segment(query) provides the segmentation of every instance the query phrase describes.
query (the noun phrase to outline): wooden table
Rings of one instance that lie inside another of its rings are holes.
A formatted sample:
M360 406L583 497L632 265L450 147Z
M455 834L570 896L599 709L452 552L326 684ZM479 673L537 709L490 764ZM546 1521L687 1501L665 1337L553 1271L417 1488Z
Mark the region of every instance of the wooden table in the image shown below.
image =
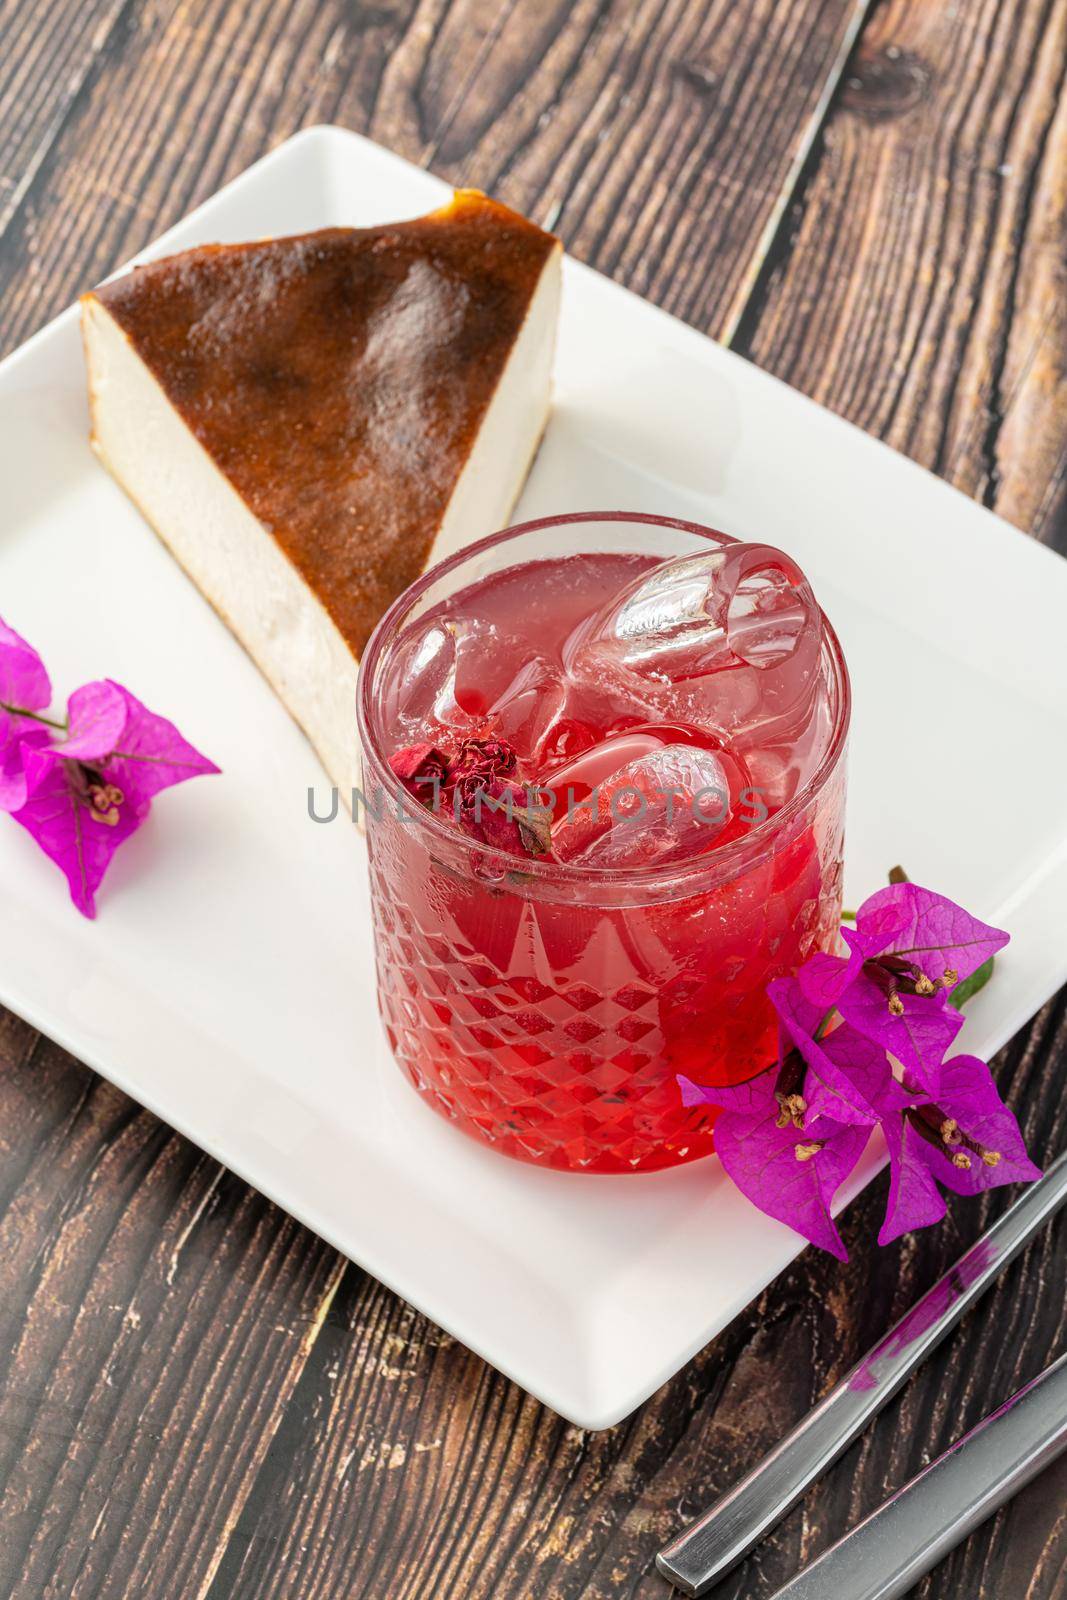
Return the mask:
M5 352L247 164L301 126L326 120L355 128L450 179L480 186L559 229L571 251L888 441L1037 537L1067 551L1067 92L1067 7L1055 0L241 0L4 0L0 71L0 331ZM1006 1203L954 1205L945 1226L879 1252L870 1244L885 1182L851 1209L847 1269L811 1252L626 1423L594 1435L564 1424L181 1138L11 1015L0 1020L0 1592L17 1600L568 1600L666 1596L651 1563L656 1547L781 1435ZM1065 1223L1046 1232L871 1431L719 1594L761 1597L1065 1345ZM1038 1480L915 1592L927 1600L1047 1600L1067 1594L1067 1460ZM996 1063L1038 1160L1067 1145L1067 1010L1061 993Z

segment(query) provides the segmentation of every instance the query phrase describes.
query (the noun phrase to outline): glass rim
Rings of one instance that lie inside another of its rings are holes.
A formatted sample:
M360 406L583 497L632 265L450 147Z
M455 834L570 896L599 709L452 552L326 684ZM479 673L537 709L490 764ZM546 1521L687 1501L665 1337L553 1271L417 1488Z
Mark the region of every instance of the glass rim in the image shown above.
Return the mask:
M461 835L430 808L410 804L410 796L383 758L373 699L376 671L400 622L432 585L479 555L526 533L581 523L637 524L678 530L724 546L741 542L735 536L687 519L652 513L616 510L559 513L516 523L463 547L425 571L391 603L374 628L360 661L356 700L357 721L363 764L370 767L390 800L402 810L406 820L450 851L476 852L481 862L505 876L520 870L524 878L557 885L659 891L676 884L680 892L691 885L727 881L743 871L750 858L772 853L774 841L821 793L836 770L846 742L851 716L851 683L840 640L821 606L822 640L834 669L838 699L831 738L813 775L781 809L729 844L679 863L644 867L601 867L549 860L534 855L520 859L510 852ZM470 871L468 876L477 881L480 875Z

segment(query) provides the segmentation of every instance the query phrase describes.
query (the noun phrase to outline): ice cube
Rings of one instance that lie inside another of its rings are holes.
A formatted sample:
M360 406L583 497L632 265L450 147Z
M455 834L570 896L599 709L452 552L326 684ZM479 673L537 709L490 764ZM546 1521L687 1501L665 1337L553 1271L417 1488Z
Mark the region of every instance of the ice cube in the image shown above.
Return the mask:
M803 769L789 744L780 747L764 746L746 752L746 758L752 781L753 790L772 813L779 810L792 799L803 777Z
M552 830L553 853L561 860L590 866L622 868L659 866L679 862L701 853L737 825L742 794L747 785L747 771L731 754L683 744L665 744L641 749L650 736L638 734L607 740L552 776L557 818Z
M397 646L396 668L386 680L390 701L384 709L387 721L398 728L401 738L433 739L443 727L465 732L473 728L473 719L456 702L454 692L456 655L455 642L451 629L446 624L436 623L401 638Z
M546 779L558 796L560 805L565 806L569 797L576 801L584 798L631 763L664 747L669 741L655 727L639 727L608 735L597 740L570 760L550 772Z
M396 663L388 678L393 700L386 708L387 717L409 737L430 740L446 729L461 735L473 734L483 726L488 705L485 663L487 626L475 619L438 618L410 630L398 641Z
M770 546L739 543L668 561L641 575L571 637L565 650L565 666L574 680L617 695L628 683L646 706L716 731L733 744L776 741L788 736L809 718L817 685L822 616L804 574L786 555Z
M717 657L724 665L729 657L723 627L707 610L708 595L718 586L726 554L722 548L707 554L667 561L640 576L597 613L582 624L565 647L564 659L569 668L588 660L601 660L663 682L674 682L702 670L712 670Z
M567 701L566 686L560 669L541 657L533 657L523 664L504 690L489 707L486 719L494 735L507 741L513 746L520 762L529 763L539 769L543 763L543 749L561 735Z

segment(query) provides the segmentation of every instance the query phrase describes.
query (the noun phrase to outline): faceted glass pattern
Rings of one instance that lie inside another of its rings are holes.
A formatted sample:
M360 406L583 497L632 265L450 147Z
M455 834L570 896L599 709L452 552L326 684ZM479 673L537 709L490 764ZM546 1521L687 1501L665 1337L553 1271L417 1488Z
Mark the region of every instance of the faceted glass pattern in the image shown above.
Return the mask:
M713 1113L682 1106L676 1073L704 1082L739 1081L767 1067L776 1054L776 1029L764 989L770 980L794 969L816 948L832 949L840 914L843 780L840 771L822 793L816 816L736 879L652 906L561 902L539 897L537 884L487 883L438 859L410 823L386 816L368 829L380 1008L393 1053L420 1095L465 1131L506 1154L552 1168L598 1172L647 1171L711 1154Z

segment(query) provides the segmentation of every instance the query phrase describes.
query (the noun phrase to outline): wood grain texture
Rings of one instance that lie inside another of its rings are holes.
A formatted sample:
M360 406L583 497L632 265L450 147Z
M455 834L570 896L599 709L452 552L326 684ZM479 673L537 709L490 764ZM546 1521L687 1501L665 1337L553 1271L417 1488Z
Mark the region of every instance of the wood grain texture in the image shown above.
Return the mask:
M6 350L272 146L304 124L338 120L455 180L478 185L563 230L572 250L714 333L731 327L797 164L814 136L824 96L840 74L848 41L867 0L750 0L740 7L731 0L555 0L536 8L509 0L398 0L355 7L342 1L202 0L176 7L161 0L124 0L60 122L53 119L38 140L32 174L23 172L21 142L0 165L0 181L19 191L19 204L0 228L0 294L4 296ZM24 7L26 50L41 49L34 9Z
M816 162L794 199L788 228L745 315L735 347L1038 536L1067 549L1064 489L1067 442L1067 9L1060 0L980 0L954 7L931 6L923 0L890 0L873 15L823 134Z
M0 1594L73 1600L104 1594L191 1596L203 1592L312 1345L344 1268L332 1251L153 1117L6 1014L0 1035L0 1407Z
M637 4L630 0L557 0L542 6L505 5L489 13L473 37L467 8L434 1L419 12L436 23L422 57L389 65L373 124L374 135L455 180L474 181L561 232L570 252L707 331L722 334L734 325L790 181L817 130L825 97L836 84L867 0L823 0L822 4L671 0ZM413 123L425 133L421 149L407 143ZM456 70L471 39L470 65Z
M6 0L0 74L0 349L12 348L70 299L297 127L330 119L361 130L454 180L477 183L560 228L573 252L755 358L1048 540L1064 544L1065 11L1061 0L906 0L543 0L245 0ZM657 1547L763 1452L1008 1202L953 1206L949 1225L881 1252L871 1249L885 1181L851 1208L847 1269L809 1253L633 1418L600 1435L572 1429L63 1053L9 1017L0 1022L0 1591L22 1600L655 1600L668 1592L651 1565ZM1064 1345L1064 1221L1036 1242L864 1438L719 1594L758 1600ZM1067 1595L1067 1469L1047 1472L918 1589L924 1600L1060 1600ZM1039 1159L1066 1145L1067 1007L1060 995L1002 1055L997 1066Z
M42 0L30 26L20 0L5 0L0 7L0 37L6 45L0 57L0 126L3 130L3 157L0 169L0 232L19 210L54 139L92 75L123 8L124 0ZM6 47L20 39L22 48Z

